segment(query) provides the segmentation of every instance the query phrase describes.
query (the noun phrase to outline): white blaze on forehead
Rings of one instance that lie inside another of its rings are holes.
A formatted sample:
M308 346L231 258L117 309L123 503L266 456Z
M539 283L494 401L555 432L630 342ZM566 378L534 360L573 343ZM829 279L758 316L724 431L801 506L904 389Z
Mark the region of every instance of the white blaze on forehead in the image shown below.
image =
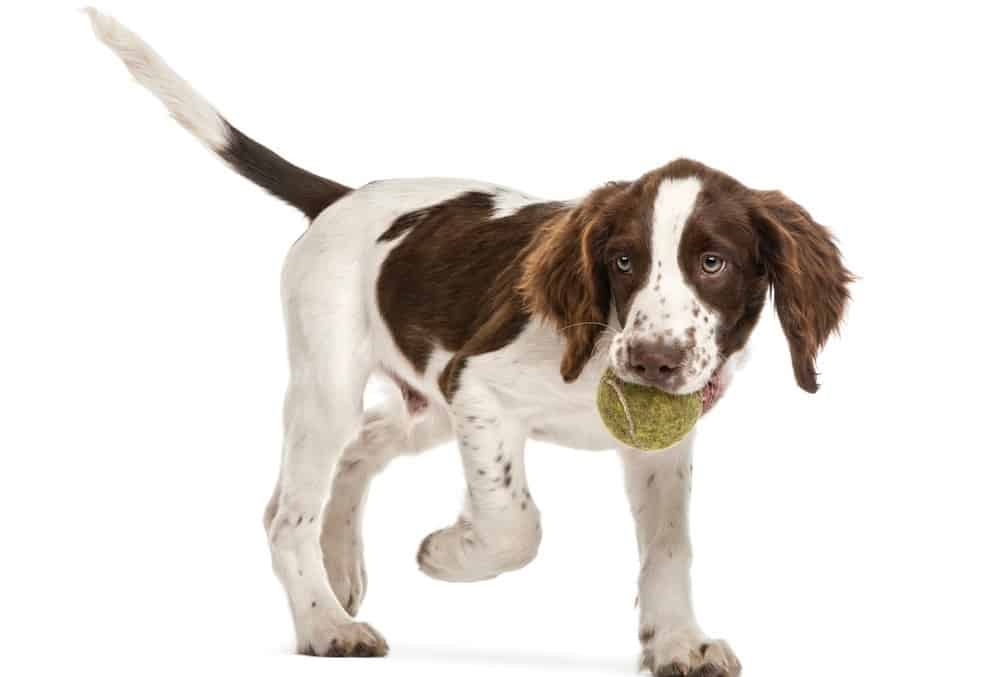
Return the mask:
M688 289L684 281L678 260L679 247L685 224L693 211L702 186L699 179L692 177L680 179L665 178L660 185L654 205L652 224L652 264L650 281L655 283L658 275L662 274L661 291L669 291L671 296L676 296L680 289Z
M694 292L686 283L679 262L679 248L685 225L693 210L702 184L696 177L679 179L666 178L660 184L654 204L651 222L651 251L650 272L644 286L635 295L628 323L645 334L652 332L669 340L685 340L685 332L692 323L691 308L694 301Z

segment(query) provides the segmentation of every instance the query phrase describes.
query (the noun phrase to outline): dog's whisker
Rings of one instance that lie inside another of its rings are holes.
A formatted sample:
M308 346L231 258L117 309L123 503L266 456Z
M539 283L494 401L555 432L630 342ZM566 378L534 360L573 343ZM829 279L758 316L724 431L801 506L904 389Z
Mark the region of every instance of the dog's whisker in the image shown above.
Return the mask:
M584 322L572 323L561 328L559 331L562 332L566 331L568 329L573 328L578 326L591 325L599 326L603 327L607 329L611 329L610 325L605 323L590 321L586 321Z
M591 358L595 357L599 351L604 350L610 347L611 341L611 336L607 334L603 334L595 343L594 348L591 354Z

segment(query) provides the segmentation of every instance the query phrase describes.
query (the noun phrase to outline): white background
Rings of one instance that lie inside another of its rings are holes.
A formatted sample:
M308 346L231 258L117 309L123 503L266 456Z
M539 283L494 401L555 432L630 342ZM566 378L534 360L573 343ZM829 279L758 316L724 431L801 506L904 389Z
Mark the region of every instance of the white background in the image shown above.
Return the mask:
M777 320L768 309L754 338L754 357L699 434L693 507L695 604L706 631L730 639L751 676L995 674L998 621L996 371L997 134L995 21L973 5L784 4L584 3L295 3L109 2L103 7L141 34L241 129L298 164L351 185L396 176L447 175L492 180L550 198L575 197L607 180L633 177L683 154L714 165L754 187L781 189L834 229L859 280L845 328L821 356L822 388L814 397L796 389ZM291 620L270 564L260 517L278 468L285 359L277 283L284 252L305 226L302 217L228 170L193 141L94 39L74 0L7 8L0 32L3 75L0 283L5 321L0 352L2 557L0 561L0 673L171 674L463 675L634 674L636 654L635 547L616 456L532 445L527 462L546 530L539 558L524 570L473 586L439 583L419 574L413 558L422 536L454 519L462 493L459 459L451 446L395 463L374 486L366 528L370 589L360 615L385 633L394 651L387 660L336 662L293 656Z

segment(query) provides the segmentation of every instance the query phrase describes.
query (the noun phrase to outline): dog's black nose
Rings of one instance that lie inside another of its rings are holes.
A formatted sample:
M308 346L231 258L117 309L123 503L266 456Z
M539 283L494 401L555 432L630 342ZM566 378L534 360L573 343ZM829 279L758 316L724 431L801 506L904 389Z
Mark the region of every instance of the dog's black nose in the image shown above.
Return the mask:
M682 346L657 342L637 341L631 345L629 353L628 367L631 372L642 380L654 384L661 384L681 369L686 360L687 352Z

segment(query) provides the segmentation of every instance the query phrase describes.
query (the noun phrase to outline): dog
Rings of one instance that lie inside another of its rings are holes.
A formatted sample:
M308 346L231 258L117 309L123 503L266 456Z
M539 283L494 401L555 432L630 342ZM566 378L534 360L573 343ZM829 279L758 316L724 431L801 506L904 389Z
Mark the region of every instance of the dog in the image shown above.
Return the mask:
M612 181L573 201L546 201L490 183L449 179L383 180L353 189L296 167L233 127L138 36L108 16L87 9L96 34L187 130L236 171L305 214L311 224L286 256L281 285L289 348L290 376L284 411L284 445L279 480L263 516L275 572L288 595L300 653L329 656L383 656L389 645L371 625L354 620L367 590L360 525L369 483L393 458L457 440L467 483L466 502L456 522L427 536L418 548L417 564L428 576L447 581L477 581L523 567L535 557L541 537L540 514L529 489L522 456L529 438L580 449L619 449L639 544L639 594L641 665L656 675L737 676L742 666L726 641L706 637L695 620L689 589L690 547L687 517L693 434L667 452L650 454L623 447L603 426L594 407L595 390L608 367L621 379L678 394L700 392L706 414L724 394L770 293L788 343L796 382L807 392L817 391L816 354L842 321L852 278L829 231L781 192L752 190L723 173L692 160L677 159L632 181ZM396 395L366 412L361 399L368 379L380 374L396 385Z

